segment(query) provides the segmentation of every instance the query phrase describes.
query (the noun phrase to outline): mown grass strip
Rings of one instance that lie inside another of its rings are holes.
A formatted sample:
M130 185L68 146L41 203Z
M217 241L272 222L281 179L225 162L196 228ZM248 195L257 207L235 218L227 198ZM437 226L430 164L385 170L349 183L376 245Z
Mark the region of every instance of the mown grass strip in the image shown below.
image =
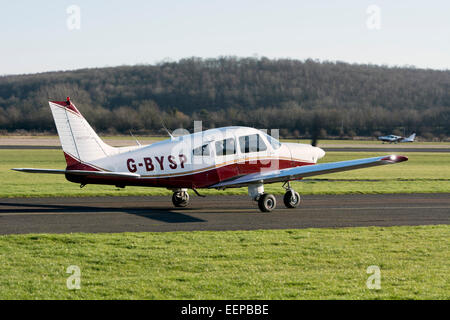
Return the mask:
M16 235L0 236L0 299L450 299L450 226L419 226L409 227L279 230L249 231L153 233L32 235ZM69 275L65 272L70 265L78 266L81 271L81 290L69 290L66 285ZM381 274L381 290L370 289L365 285L368 278L367 268L373 265L379 267Z

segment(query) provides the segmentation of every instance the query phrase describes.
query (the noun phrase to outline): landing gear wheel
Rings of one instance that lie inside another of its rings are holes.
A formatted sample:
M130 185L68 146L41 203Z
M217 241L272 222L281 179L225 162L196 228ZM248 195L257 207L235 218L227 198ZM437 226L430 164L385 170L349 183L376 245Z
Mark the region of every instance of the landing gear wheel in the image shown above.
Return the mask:
M293 190L289 190L284 194L283 201L284 203L287 208L294 208L298 207L301 201L301 197L300 197L299 193Z
M172 201L175 207L185 207L188 205L189 201L189 195L187 192L183 191L176 191L178 192L174 192L172 197Z
M276 208L276 201L275 197L271 194L263 194L259 197L258 202L259 209L263 212L270 212Z

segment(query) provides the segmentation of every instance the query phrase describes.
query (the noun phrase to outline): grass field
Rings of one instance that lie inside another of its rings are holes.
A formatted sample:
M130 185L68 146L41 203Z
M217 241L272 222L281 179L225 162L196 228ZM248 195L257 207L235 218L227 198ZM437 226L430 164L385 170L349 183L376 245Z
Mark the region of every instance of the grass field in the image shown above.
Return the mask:
M361 193L391 193L450 192L450 153L405 153L409 158L408 162L387 166L357 170L314 177L293 183L294 187L302 194L338 194ZM0 197L64 196L88 196L111 195L123 196L128 195L170 195L171 191L159 188L128 187L124 189L119 189L112 186L105 186L89 185L82 189L76 184L71 183L65 180L64 176L40 174L27 174L9 170L14 167L65 168L63 153L59 150L16 150L2 149L0 155ZM341 152L329 152L323 160L329 162L383 155L385 153ZM222 190L201 190L205 194L247 194L246 188ZM266 185L266 191L275 194L280 194L284 192L280 184Z
M411 227L322 229L206 232L94 234L46 235L18 235L0 236L0 257L2 266L0 276L0 299L253 299L450 299L450 226L421 226ZM81 271L81 290L67 290L66 280L70 275L65 272L70 265L77 265ZM367 269L371 265L379 266L381 273L381 290L369 290L365 284L368 278Z

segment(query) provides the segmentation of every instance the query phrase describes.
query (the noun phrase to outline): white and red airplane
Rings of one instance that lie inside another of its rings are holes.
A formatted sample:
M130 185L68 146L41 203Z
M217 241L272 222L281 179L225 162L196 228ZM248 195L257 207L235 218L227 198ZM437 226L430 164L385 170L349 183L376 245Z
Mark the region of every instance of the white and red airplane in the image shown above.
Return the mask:
M282 182L285 190L284 203L287 208L296 208L300 203L300 195L290 186L290 181L316 175L402 162L409 160L404 156L391 155L330 163L315 164L326 154L322 149L307 144L283 143L259 130L247 127L228 127L213 129L185 135L143 146L113 147L103 142L68 97L66 101L49 101L67 164L66 170L55 169L16 168L12 170L34 173L64 174L67 180L83 185L92 184L114 185L120 187L130 186L163 187L173 191L172 202L177 207L185 207L189 201L188 188L198 194L196 189L205 188L223 189L237 187L248 187L248 195L257 202L261 211L269 212L276 208L276 200L274 196L264 192L264 184Z

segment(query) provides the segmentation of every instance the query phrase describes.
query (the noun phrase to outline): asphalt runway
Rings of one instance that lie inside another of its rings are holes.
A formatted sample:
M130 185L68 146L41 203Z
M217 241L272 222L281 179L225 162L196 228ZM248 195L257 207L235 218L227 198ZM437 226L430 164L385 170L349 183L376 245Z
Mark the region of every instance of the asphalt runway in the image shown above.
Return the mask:
M255 202L246 196L212 196L204 198L192 197L189 207L176 209L172 206L170 197L100 197L78 198L14 198L0 199L0 234L39 233L61 233L82 232L93 233L106 232L157 232L207 230L238 230L343 227L421 225L450 224L450 194L390 194L386 195L315 195L303 196L301 207L294 209L285 209L281 196L277 196L278 208L270 213L260 213Z

